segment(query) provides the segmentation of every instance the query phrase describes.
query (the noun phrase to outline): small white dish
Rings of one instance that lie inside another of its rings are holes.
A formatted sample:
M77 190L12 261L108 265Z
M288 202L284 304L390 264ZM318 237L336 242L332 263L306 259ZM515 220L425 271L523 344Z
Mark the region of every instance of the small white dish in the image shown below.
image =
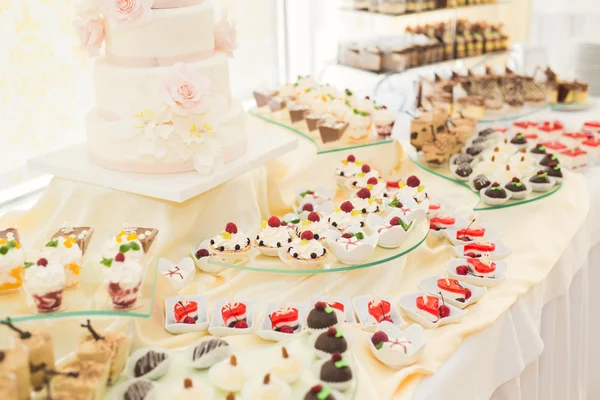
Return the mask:
M154 368L150 369L136 379L144 379L155 380L160 378L167 374L171 364L172 358L167 349L159 347L144 347L146 348L141 348L133 352L129 357L126 364L125 370L128 376L135 377L136 363L142 358L146 356L148 352L162 353L167 356L157 364Z
M337 315L339 323L346 323L353 324L357 322L355 317L351 299L348 297L339 297L317 296L309 298L308 309L312 309L317 302L322 301L326 303L333 308ZM343 311L339 309L343 306Z
M192 282L195 276L195 268L194 261L189 257L185 257L176 264L165 258L159 258L158 263L158 267L159 271L173 286L178 291Z
M278 342L291 339L301 334L304 329L308 308L305 303L272 302L267 305L266 313L259 328L256 333L260 337L265 340ZM279 309L284 308L284 307L289 308L290 307L298 309L298 328L291 334L279 332L272 329L272 323L270 317L270 315Z
M430 225L429 234L437 238L441 239L447 236L448 231L456 228L456 226L461 226L465 223L465 219L455 213L451 213L447 214L444 214L452 217L456 220L453 226L449 228L444 228L436 230L435 229L431 229L432 219L440 216L439 214L434 217L429 220Z
M361 295L363 296L358 296L353 299L353 303L355 311L358 316L358 320L361 325L363 330L371 332L375 330L377 323L371 322L369 319L368 304L370 301L375 299L375 296L367 295ZM390 314L393 324L400 327L406 325L406 323L397 310L394 299L390 296L380 296L379 299L389 302L391 307Z
M459 301L447 296L444 296L444 301L460 309L463 309L477 302L484 295L487 290L486 288L473 285L461 281L461 279L452 277L452 279L457 279L462 287L471 290L471 297L463 302ZM436 276L432 277L426 278L419 283L419 287L422 291L430 293L437 297L442 298L440 294L441 289L438 286L438 280L446 278L443 276Z
M212 252L209 246L209 240L207 239L200 244L197 249L190 249L191 256L197 268L202 271L206 273L213 274L217 274L221 272L227 268L222 266L209 263L210 256L214 256L214 252ZM209 256L200 258L197 258L196 254L199 249L205 249L209 252Z
M397 344L401 346L403 341L408 341L411 346L406 346L404 354L384 348L378 350L371 340L372 333L364 333L367 338L371 352L375 358L388 367L394 369L399 369L413 364L418 361L423 351L426 342L424 330L422 326L417 324L412 324L403 331L397 326L389 322L385 321L377 325L375 332L381 331L386 333L390 342L401 342Z
M379 234L377 245L384 248L396 248L402 245L411 233L416 223L415 221L406 222L403 217L393 212L387 215L385 219L375 214L368 214L366 221L367 227L373 232L378 232ZM403 223L411 224L406 231L401 225L397 225L390 228L382 229L388 226L388 221L397 216L405 222Z
M209 325L208 316L208 301L206 296L202 295L191 295L189 296L179 296L167 298L165 300L165 330L173 334L181 334L190 332L203 331L207 329ZM198 306L196 324L177 323L175 319L174 311L176 304L180 302L184 303L188 301L196 302Z
M496 245L494 251L487 253L489 257L493 260L499 260L503 259L510 254L511 250L498 239L487 239L483 241L490 240ZM465 253L465 246L471 245L476 242L470 242L470 243L454 246L452 248L454 252L457 257L469 257Z
M379 234L375 231L368 235L362 228L354 227L349 227L345 233L360 234L364 235L364 239L360 240L353 238L347 239L350 241L354 240L361 244L354 247L349 247L337 241L342 235L339 231L329 230L327 233L327 246L333 254L337 257L339 261L345 264L352 265L360 264L367 261L374 251L377 245L379 238Z
M450 314L446 317L438 319L438 321L433 322L420 315L417 311L416 300L419 296L431 296L431 294L423 292L416 292L401 297L398 301L398 303L405 313L414 321L426 328L434 329L440 326L456 323L459 323L461 318L465 315L466 311L462 310L447 303L446 304L450 310ZM440 305L442 305L442 301L440 299Z
M251 334L256 330L256 312L257 304L255 300L239 300L234 302L240 302L246 304L246 321L248 325L248 328L239 329L237 328L230 328L224 325L221 312L222 307L227 303L231 301L227 299L219 299L214 302L212 316L210 325L208 329L209 333L218 337L238 335Z
M480 277L468 274L469 275L460 275L456 273L456 267L463 265L468 265L467 258L453 258L447 263L446 270L450 276L463 282L477 286L481 286L492 287L502 282L505 278L507 264L503 261L495 261L496 267L494 278L484 277Z

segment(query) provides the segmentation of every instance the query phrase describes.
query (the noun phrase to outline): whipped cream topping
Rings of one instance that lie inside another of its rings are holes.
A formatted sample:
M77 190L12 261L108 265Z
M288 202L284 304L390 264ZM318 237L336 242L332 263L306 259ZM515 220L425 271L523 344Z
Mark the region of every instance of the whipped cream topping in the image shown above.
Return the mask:
M230 234L226 232L216 236L211 239L211 245L216 249L222 251L224 250L235 251L243 249L247 247L250 240L243 232L239 231L235 234Z
M361 166L357 165L357 164L352 162L348 162L347 164L342 163L340 167L336 168L336 172L335 170L336 175L351 178L349 177L353 177L356 175L361 172Z
M390 124L396 120L397 119L397 115L395 113L388 109L378 108L380 109L375 110L373 114L374 120L376 124Z
M17 267L23 267L25 260L25 254L22 248L9 248L6 254L0 254L0 271L9 271Z
M283 225L275 228L267 226L261 230L257 236L257 243L263 242L262 246L270 247L274 248L283 246L287 243L290 237L288 231L289 230Z
M360 227L363 223L363 217L361 213L356 213L353 216L352 213L347 213L341 210L333 213L329 217L329 224L340 230L345 230L353 226L358 226Z
M313 259L312 254L316 254L316 258L323 256L327 252L323 246L319 241L314 239L309 241L296 239L292 242L288 248L288 253L292 255L297 254L296 258L305 260L309 260Z
M48 264L45 267L35 264L26 269L25 276L25 284L28 292L41 295L57 291L64 290L66 285L66 278L63 266L52 260L48 260Z
M329 228L329 226L325 217L322 215L320 221L314 222L308 220L304 220L298 227L298 235L301 235L305 231L309 230L315 235L319 236L318 240L324 238L325 234Z
M366 182L370 179L368 178L363 178L356 181L355 188L364 188L368 186L371 193L372 197L381 198L385 192L387 187L385 181L378 179L378 183L374 185L370 185Z
M142 279L142 274L143 270L140 264L135 260L126 256L125 262L118 262L114 260L111 265L104 270L104 280L106 284L113 283L119 283L119 286L124 290L134 288L139 285Z
M350 200L355 209L360 210L366 210L367 213L378 212L379 210L379 204L374 197L368 199L364 199L356 197Z
M121 246L125 244L129 245L130 249L125 253L128 258L132 258L136 260L140 261L144 258L145 254L141 241L138 239L137 235L125 235L121 236L117 236L112 239L105 241L101 250L101 254L103 258L113 258L116 254L120 252Z
M44 257L55 259L59 264L66 265L73 263L80 264L82 259L82 251L79 246L73 238L65 237L62 236L55 239L56 243L56 247L50 246L45 246L42 252Z
M268 384L261 383L255 383L255 386L251 388L245 398L249 400L280 400L289 396L289 392L285 390L285 386L272 382Z

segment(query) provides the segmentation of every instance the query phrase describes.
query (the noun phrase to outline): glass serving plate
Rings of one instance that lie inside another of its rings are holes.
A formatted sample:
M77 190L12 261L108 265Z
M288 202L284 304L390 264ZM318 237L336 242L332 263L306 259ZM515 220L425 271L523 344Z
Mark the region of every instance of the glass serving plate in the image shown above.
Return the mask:
M441 166L437 167L430 166L423 162L422 158L418 156L411 145L410 148L407 152L409 159L419 167L424 170L442 178L453 182L464 187L470 191L479 198L479 193L470 186L467 182L461 181L453 177L451 173L447 162ZM472 209L476 211L495 210L517 206L537 201L550 196L558 191L562 186L562 184L557 184L550 191L542 193L540 192L531 192L527 198L519 200L509 199L505 204L492 206L481 201Z
M350 150L358 148L388 144L392 144L394 141L391 137L383 138L380 136L369 136L368 138L358 141L349 139L345 133L341 138L335 142L323 143L318 130L311 132L308 129L304 120L294 123L291 122L287 108L273 113L267 106L261 108L254 108L249 111L250 114L270 123L280 126L313 143L317 150L317 154L323 154Z
M482 123L489 124L506 122L510 122L526 118L539 113L545 110L549 110L551 108L549 104L545 103L538 103L534 104L529 104L519 107L511 107L505 106L502 110L494 111L486 110L479 122Z
M246 261L239 263L234 263L228 262L211 257L207 263L217 266L247 271L268 273L305 275L329 273L333 273L356 270L376 266L393 260L403 256L411 252L421 245L425 240L429 231L429 227L428 222L424 220L417 223L412 232L400 247L393 249L385 249L377 246L368 261L355 265L342 264L329 250L329 255L323 264L316 268L312 269L301 269L289 268L281 261L279 257L273 257L262 255L257 249L252 249L252 254Z
M123 316L141 318L149 318L152 312L155 293L158 267L157 260L153 260L145 266L140 292L140 296L134 306L127 309L118 309L113 306L105 284L102 278L102 267L98 264L88 261L81 270L80 281L76 286L66 289L63 294L62 305L57 311L49 313L39 313L31 297L24 289L11 293L0 295L0 320L10 317L13 322L58 318L88 316Z

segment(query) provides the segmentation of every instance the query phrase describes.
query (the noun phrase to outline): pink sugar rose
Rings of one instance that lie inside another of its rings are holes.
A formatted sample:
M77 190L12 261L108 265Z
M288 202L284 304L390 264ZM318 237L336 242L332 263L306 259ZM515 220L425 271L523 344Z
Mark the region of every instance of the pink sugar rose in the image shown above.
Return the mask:
M211 94L210 95L211 81L207 77L196 72L187 64L177 63L170 68L165 87L165 103L172 108L174 113L181 116L186 116L190 114L199 114L205 112L209 106Z
M115 29L129 29L144 25L150 22L152 14L152 10L151 10L154 0L101 0L100 5L102 12L109 22L110 26Z
M87 51L88 55L93 57L97 56L104 40L104 25L100 11L96 2L92 0L87 0L80 3L76 9L76 17L74 23L75 29L80 41L82 48Z
M220 51L227 53L229 57L233 57L233 52L237 47L237 32L235 26L227 21L225 14L222 19L215 25L214 30L215 46L215 50Z

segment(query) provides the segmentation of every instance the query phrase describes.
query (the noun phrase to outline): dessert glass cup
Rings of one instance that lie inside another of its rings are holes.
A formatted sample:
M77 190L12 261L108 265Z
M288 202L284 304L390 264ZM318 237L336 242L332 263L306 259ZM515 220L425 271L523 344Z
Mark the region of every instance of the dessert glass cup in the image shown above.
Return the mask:
M127 282L127 283L115 281L109 281L107 286L108 292L114 307L118 309L125 309L132 308L137 301L140 295L140 291L142 280L142 275L140 271L138 280L134 282Z
M21 265L11 267L7 268L0 269L0 295L10 293L20 289L23 284L24 269L22 265Z

